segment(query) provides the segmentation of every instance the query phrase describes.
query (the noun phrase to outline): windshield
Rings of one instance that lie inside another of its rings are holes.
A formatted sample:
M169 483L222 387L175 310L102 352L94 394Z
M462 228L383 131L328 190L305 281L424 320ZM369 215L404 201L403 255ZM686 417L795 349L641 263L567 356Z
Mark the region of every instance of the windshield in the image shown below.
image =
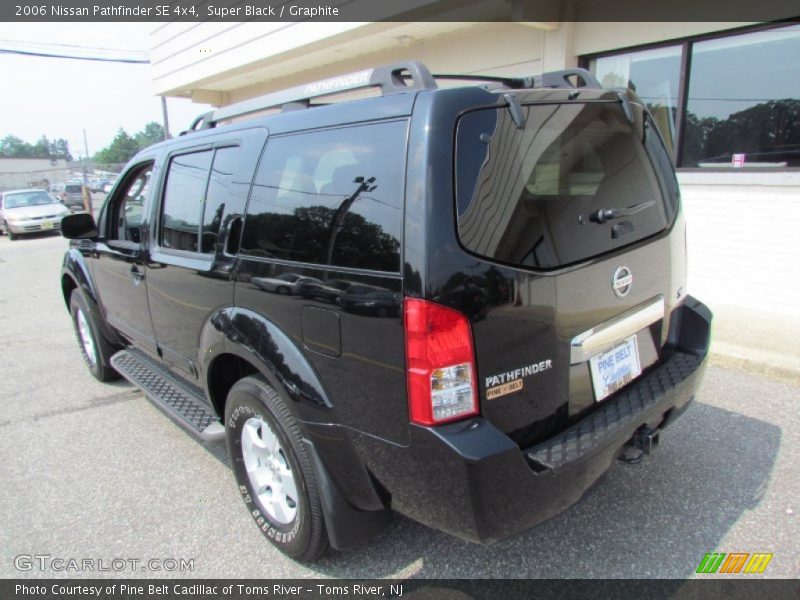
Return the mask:
M516 123L508 108L478 110L466 114L459 120L457 132L456 191L459 238L469 251L500 262L539 269L552 269L578 262L627 245L663 230L673 218L675 209L664 188L665 174L655 171L651 162L654 152L663 150L640 109L629 120L618 102L571 103L523 105L524 122Z
M47 192L41 191L31 191L29 192L22 192L6 195L3 201L5 209L19 208L33 206L55 204L56 202Z

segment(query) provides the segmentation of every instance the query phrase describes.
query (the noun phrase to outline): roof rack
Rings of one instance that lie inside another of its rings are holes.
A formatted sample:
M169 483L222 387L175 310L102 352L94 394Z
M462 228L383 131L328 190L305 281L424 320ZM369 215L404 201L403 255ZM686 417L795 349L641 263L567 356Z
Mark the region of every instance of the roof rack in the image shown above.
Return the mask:
M469 81L499 83L513 89L536 88L560 88L575 89L582 87L600 89L602 86L592 73L585 69L579 68L572 68L563 70L548 72L539 75L524 77L503 77L488 75L433 74L434 79L439 80ZM574 84L569 78L573 77L577 78ZM582 80L583 85L579 85Z
M512 89L533 88L560 88L577 89L582 80L584 87L600 89L601 85L589 71L578 68L549 72L529 77L505 77L474 75L432 75L426 66L418 61L407 61L350 73L270 93L199 115L182 135L198 130L213 128L218 122L274 108L280 108L285 112L307 108L313 98L359 89L379 87L382 95L389 95L437 89L436 79L447 80L478 81L498 83ZM575 84L571 81L574 76Z
M272 108L280 107L287 111L308 107L310 99L356 89L379 87L382 95L389 95L433 89L437 87L435 80L425 65L418 61L407 61L354 72L314 82L267 94L202 114L195 119L186 133L196 130L212 128L220 121L250 114Z

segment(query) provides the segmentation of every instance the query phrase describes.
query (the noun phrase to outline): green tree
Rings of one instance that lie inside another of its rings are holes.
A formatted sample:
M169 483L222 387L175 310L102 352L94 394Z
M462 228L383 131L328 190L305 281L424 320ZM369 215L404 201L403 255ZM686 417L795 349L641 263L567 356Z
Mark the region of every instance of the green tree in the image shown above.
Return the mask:
M67 141L61 137L50 142L50 156L57 158L62 158L70 161L72 160L72 156L69 150L69 145Z
M33 145L33 157L38 158L50 158L51 154L50 142L46 136L42 135L40 139Z
M12 135L6 135L0 142L0 156L10 158L28 158L33 156L33 146L19 138Z
M139 148L136 142L124 129L120 127L119 131L110 144L96 153L94 157L95 162L102 164L125 163L137 153Z
M148 122L142 130L138 132L134 135L134 140L140 150L164 140L164 130L163 126L156 122Z

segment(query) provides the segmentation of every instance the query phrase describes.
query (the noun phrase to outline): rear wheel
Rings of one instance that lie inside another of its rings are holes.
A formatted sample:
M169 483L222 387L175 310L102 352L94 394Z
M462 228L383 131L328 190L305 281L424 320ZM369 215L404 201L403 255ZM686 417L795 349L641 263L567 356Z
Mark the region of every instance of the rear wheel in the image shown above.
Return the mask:
M238 381L230 391L226 404L226 426L227 444L239 490L249 512L262 532L280 551L297 560L306 562L315 560L328 548L328 542L320 501L317 480L297 422L286 404L276 391L258 376L251 376Z
M94 377L103 382L119 379L119 375L110 364L110 358L114 353L114 349L102 336L84 298L79 290L74 290L70 298L70 309L76 334L84 361Z

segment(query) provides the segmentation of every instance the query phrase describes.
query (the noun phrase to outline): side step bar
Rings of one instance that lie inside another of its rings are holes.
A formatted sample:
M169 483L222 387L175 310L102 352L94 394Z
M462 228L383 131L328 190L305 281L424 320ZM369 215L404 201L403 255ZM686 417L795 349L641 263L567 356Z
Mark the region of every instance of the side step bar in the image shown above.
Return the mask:
M188 382L182 381L159 364L138 350L126 349L115 354L110 360L111 364L123 377L142 390L150 400L191 433L204 441L211 442L222 440L225 436L224 426L213 411L204 400L200 389Z

